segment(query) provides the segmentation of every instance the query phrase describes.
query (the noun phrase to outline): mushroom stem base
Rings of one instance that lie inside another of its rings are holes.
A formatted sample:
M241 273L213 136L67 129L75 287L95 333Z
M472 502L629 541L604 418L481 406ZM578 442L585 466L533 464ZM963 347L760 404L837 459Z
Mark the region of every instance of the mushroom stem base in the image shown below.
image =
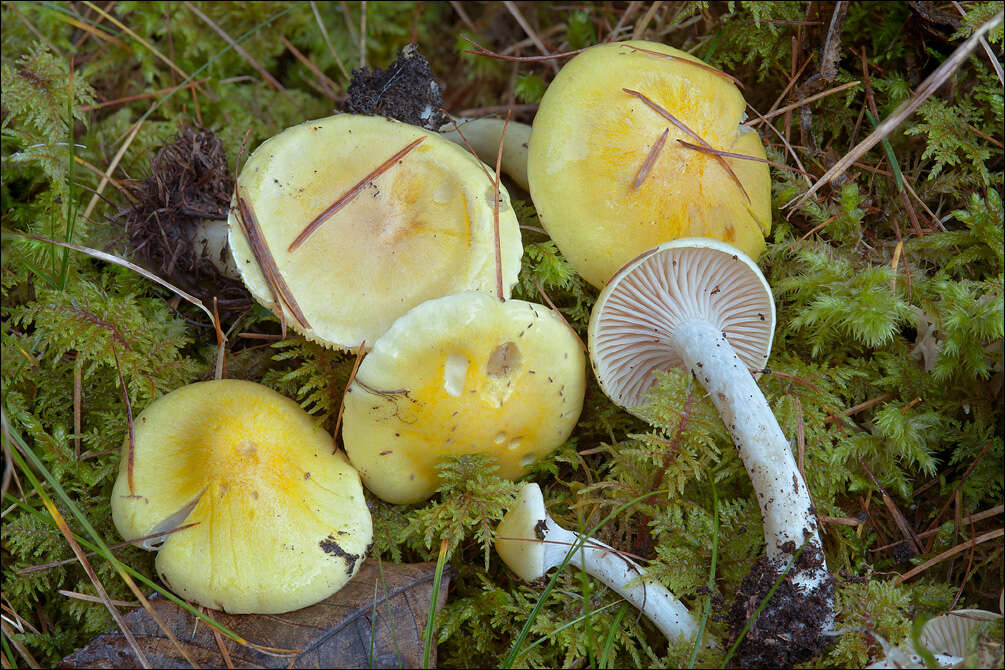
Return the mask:
M746 365L739 359L723 332L708 321L692 320L678 324L670 336L670 343L680 355L686 368L705 387L731 435L754 487L762 515L768 557L783 565L806 543L805 553L819 553L821 560L819 569L803 570L793 576L794 583L807 591L830 583L830 576L822 559L823 554L816 516L804 479L797 467L789 446L764 396Z

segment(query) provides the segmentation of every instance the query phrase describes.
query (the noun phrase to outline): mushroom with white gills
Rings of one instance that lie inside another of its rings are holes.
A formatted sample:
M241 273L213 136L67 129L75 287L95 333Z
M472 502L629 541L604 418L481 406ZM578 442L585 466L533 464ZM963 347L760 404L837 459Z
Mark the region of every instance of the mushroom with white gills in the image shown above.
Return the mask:
M948 612L925 622L918 640L920 645L931 652L939 667L946 668L959 667L965 660L967 653L967 645L972 632L984 622L1002 619L1002 614L976 609L962 609ZM870 669L909 668L926 668L922 657L916 653L910 640L899 647L894 647L881 638L877 637L886 652L885 658L867 666Z
M535 483L528 483L521 488L515 506L509 510L497 527L494 542L495 549L507 566L523 580L531 582L541 578L551 569L562 564L571 552L568 562L599 580L645 614L669 640L693 638L698 632L698 623L683 604L668 590L649 576L644 568L606 544L565 529L555 522L547 512L540 487Z
M349 460L357 468L365 486L383 500L396 504L413 504L433 495L440 481L436 465L441 457L489 452L497 458L498 476L513 480L523 477L531 466L567 441L581 414L586 382L586 361L579 338L558 315L544 306L521 300L502 301L486 293L469 291L424 302L403 315L378 339L362 362L344 398L342 437Z
M765 368L773 337L775 310L770 288L754 261L730 244L704 238L683 238L659 245L626 264L599 293L588 328L591 359L601 389L617 404L633 412L655 379L651 372L679 367L688 371L705 387L732 437L753 485L762 514L767 556L779 571L806 542L799 564L810 567L793 566L789 574L793 584L809 602L810 596L824 604L823 629L833 628L833 580L826 568L817 522L806 485L792 455L790 446L751 372Z

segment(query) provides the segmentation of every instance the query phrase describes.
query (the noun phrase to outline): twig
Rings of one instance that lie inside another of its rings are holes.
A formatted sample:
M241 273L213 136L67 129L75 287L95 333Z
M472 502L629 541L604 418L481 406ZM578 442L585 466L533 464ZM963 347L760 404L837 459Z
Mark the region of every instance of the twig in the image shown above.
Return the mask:
M960 67L977 47L982 36L1001 24L1005 18L1005 12L1000 11L981 26L937 68L924 81L910 100L904 102L871 133L830 168L809 190L786 203L783 207L795 209L803 202L814 195L820 188L845 172L851 165L893 131L942 85L956 69Z

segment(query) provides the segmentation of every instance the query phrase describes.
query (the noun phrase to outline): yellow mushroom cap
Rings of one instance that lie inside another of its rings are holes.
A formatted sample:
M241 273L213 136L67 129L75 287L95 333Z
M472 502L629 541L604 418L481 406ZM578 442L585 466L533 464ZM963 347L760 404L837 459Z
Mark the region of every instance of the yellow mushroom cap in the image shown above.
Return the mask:
M734 245L756 260L764 249L764 238L770 231L770 176L767 164L744 159L717 157L679 144L678 139L691 144L701 143L624 88L638 92L676 118L716 150L766 158L759 136L743 124L745 103L739 90L729 79L685 52L654 42L634 41L595 46L568 61L547 89L534 121L529 147L528 168L531 193L541 221L564 255L587 281L599 288L633 257L665 241L681 237L711 237ZM667 136L646 177L635 187L642 168L665 131ZM721 162L728 164L750 198L746 197Z
M231 249L246 285L258 301L276 313L285 308L287 322L306 336L327 345L355 349L364 339L369 347L399 316L422 301L466 290L496 291L493 183L477 158L453 143L421 128L378 117L342 114L290 127L258 147L239 174L237 191L250 205L276 266L308 323L302 328L288 308L277 306L232 207L229 219ZM519 271L522 247L517 221L505 189L500 185L499 228L503 289L507 297ZM309 224L391 158L418 139L422 140L319 226L298 248L288 248Z
M345 400L342 437L350 461L358 469L366 487L383 500L397 504L415 503L433 494L438 484L437 460L442 456L486 452L497 456L500 476L514 480L568 438L581 412L585 388L585 358L578 339L561 319L544 306L518 300L500 301L486 293L468 292L425 302L399 319L376 343L361 365Z
M333 439L295 402L257 383L237 380L220 380L189 384L154 401L134 420L133 491L128 477L129 445L127 437L111 502L114 523L125 540L137 539L184 524L198 524L167 535L156 561L157 572L178 595L205 606L233 613L280 613L312 605L337 591L356 573L372 541L372 526L358 474L340 453L333 453Z

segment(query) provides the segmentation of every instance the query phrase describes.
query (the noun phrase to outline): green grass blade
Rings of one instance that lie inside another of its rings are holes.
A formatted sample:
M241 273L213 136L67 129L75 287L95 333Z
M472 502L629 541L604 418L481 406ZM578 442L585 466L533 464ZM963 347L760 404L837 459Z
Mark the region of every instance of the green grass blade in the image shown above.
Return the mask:
M881 142L889 164L893 173L898 191L904 190L902 173L898 162L888 139L882 138ZM866 108L865 113L873 125L874 128L878 126L878 121L874 115Z
M613 642L616 632L619 627L622 620L629 607L628 603L624 602L617 613L606 638L598 665L599 668L604 669L608 668L610 653L613 647Z
M712 553L708 584L710 592L707 596L697 635L686 668L690 669L694 667L707 623L711 611L712 593L715 587L715 579L719 538L719 514L717 489L713 479L711 483L713 498L713 508L714 516Z
M738 647L753 624L757 619L775 592L798 560L804 550L808 545L808 539L800 547L792 559L787 565L750 618L746 622L736 640L726 655L722 662L723 667L728 667L731 659L735 653Z
M566 557L553 574L542 592L506 658L500 666L502 668L511 668L521 652L522 647L537 616L559 577L564 571L575 552L581 550L588 539L592 538L597 531L618 515L635 504L653 495L669 493L669 489L661 489L638 496L618 507L596 525L587 534L581 534L580 538L570 549Z
M435 627L436 607L441 586L443 572L445 567L448 543L447 539L442 539L441 545L435 570L432 588L432 593L428 617L424 634L424 643L422 668L429 668L431 653L433 642L433 635Z

